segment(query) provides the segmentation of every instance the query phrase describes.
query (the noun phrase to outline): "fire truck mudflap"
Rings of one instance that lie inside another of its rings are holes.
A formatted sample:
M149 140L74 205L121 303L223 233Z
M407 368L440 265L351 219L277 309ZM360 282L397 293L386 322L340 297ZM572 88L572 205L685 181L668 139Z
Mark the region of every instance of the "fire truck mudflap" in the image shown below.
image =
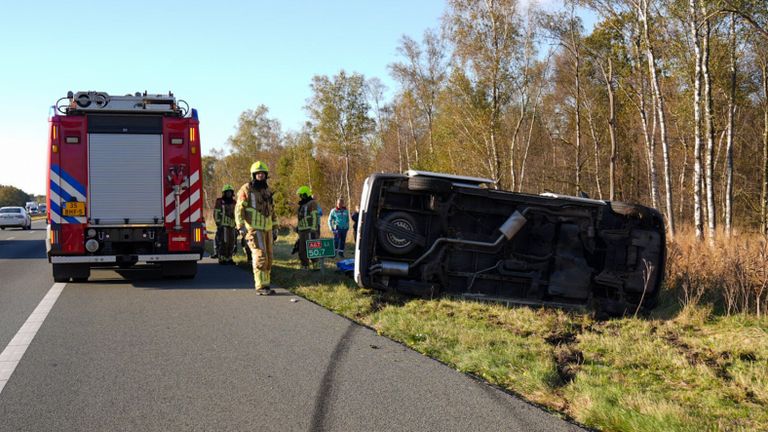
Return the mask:
M137 94L125 96L114 96L101 92L70 92L58 101L50 118L49 161L47 204L48 209L47 252L55 280L59 282L87 280L93 267L110 267L129 268L138 264L147 264L160 267L164 277L194 277L203 252L205 225L202 215L202 193L199 124L196 111L170 93L166 95Z

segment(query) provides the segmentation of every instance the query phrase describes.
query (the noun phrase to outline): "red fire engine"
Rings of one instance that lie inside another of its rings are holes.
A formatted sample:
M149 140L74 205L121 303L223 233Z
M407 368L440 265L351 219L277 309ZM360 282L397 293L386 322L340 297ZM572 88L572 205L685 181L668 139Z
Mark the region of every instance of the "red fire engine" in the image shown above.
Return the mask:
M128 268L138 264L158 265L164 276L194 277L203 252L205 227L202 212L201 152L197 112L171 93L164 95L141 94L116 96L101 92L88 91L69 94L57 102L49 119L50 131L47 206L47 250L56 282L88 280L91 267L113 267Z

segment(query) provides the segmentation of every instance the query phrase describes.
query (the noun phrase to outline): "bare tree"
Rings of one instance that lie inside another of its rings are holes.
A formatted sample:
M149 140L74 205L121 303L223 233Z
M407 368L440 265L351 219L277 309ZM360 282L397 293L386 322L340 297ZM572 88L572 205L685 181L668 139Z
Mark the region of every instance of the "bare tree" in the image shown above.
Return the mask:
M709 69L710 57L710 49L711 25L708 19L703 20L704 30L702 37L702 49L703 53L701 70L704 87L704 120L707 143L706 147L705 178L707 210L707 225L709 242L713 247L716 234L716 213L714 191L714 139L715 135L713 113L712 81ZM700 2L701 16L707 16L706 4Z
M702 149L701 136L701 79L702 63L701 38L699 32L699 25L697 0L689 0L689 10L690 18L689 25L694 48L696 65L695 66L693 103L694 121L694 213L695 236L699 240L703 240L702 195L702 164L701 153Z
M666 204L666 217L668 228L668 234L673 238L675 234L674 214L672 200L671 171L669 157L669 145L667 135L667 131L665 111L665 103L664 96L660 87L660 81L657 71L656 56L653 44L650 36L649 23L649 18L650 0L638 0L636 4L637 13L642 27L642 34L645 45L645 53L647 57L648 65L655 102L655 107L659 123L664 166L665 182Z
M733 204L733 152L735 101L736 96L737 74L737 61L736 24L735 15L731 13L730 28L730 83L728 103L727 136L726 165L725 222L725 228L727 236L732 236Z
M397 51L404 58L403 62L394 63L389 66L392 76L400 82L404 88L411 92L418 107L426 118L427 126L429 150L430 154L435 152L434 134L434 120L438 94L445 82L447 71L445 42L435 31L428 30L424 33L423 42L423 47L408 36L403 36Z
M574 86L573 94L574 102L574 137L575 159L574 163L575 175L575 194L579 194L582 190L581 175L582 160L581 153L582 149L581 142L581 100L582 94L581 67L583 47L582 34L583 29L580 20L575 14L575 3L568 1L569 13L542 14L542 24L551 36L565 51L569 56L572 62Z
M460 65L468 69L468 76L473 80L475 85L488 89L488 115L484 122L485 140L489 174L495 180L501 180L500 122L503 109L507 106L510 99L512 79L511 65L519 44L518 39L519 20L516 12L517 0L449 0L447 13L444 19L445 27L449 38L454 45L454 56Z
M761 231L764 235L768 235L768 56L763 56L760 66L761 72L761 79L763 94L763 140L762 145L763 149L762 172L761 203Z

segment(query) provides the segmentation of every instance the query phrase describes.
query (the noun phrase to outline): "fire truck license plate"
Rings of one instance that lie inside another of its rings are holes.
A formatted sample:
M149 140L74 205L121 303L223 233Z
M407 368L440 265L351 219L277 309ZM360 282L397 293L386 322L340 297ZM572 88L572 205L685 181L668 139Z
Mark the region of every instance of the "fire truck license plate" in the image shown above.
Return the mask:
M85 202L66 202L63 211L63 216L85 216Z

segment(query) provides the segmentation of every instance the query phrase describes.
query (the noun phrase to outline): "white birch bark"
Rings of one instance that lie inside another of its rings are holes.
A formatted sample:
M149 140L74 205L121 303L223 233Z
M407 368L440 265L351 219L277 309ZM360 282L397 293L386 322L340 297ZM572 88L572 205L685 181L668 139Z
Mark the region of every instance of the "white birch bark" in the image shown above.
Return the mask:
M702 47L703 54L702 63L702 77L704 84L704 111L705 130L707 142L706 146L705 177L707 212L707 232L710 245L714 245L716 234L716 224L717 220L716 213L714 193L713 173L714 167L714 136L715 134L713 120L713 102L711 86L711 76L709 72L709 50L710 52L709 42L711 30L709 21L705 19ZM706 10L703 4L701 10L702 16L706 16Z
M701 186L702 182L702 167L701 152L702 148L701 137L701 65L702 58L698 22L698 9L696 4L696 0L689 0L689 12L691 16L689 24L696 62L694 80L693 110L694 116L694 177L693 181L694 189L694 222L696 239L700 241L703 239L702 194Z
M645 48L655 102L655 107L659 123L664 166L666 203L666 216L669 236L674 239L675 231L674 214L673 210L672 199L671 171L669 157L669 148L667 134L664 97L660 87L660 81L656 69L656 62L654 50L650 39L648 18L649 0L641 0L639 14L643 28L643 34L645 42Z

